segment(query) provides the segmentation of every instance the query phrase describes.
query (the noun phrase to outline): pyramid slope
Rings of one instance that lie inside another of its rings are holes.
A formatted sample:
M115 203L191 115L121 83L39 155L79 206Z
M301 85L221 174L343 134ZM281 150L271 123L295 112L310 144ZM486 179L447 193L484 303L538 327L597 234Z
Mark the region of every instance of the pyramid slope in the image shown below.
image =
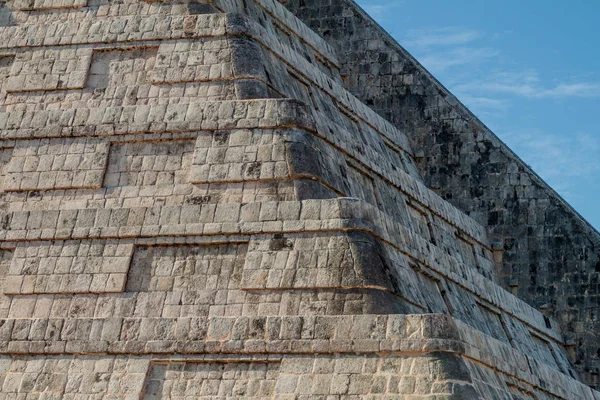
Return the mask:
M380 27L352 0L316 1L287 0L283 3L337 49L346 78L345 85L355 95L407 134L420 157L418 165L425 182L439 194L487 228L501 261L498 272L501 284L519 297L557 319L564 329L567 341L572 347L577 367L587 383L597 386L600 362L596 354L598 346L598 291L596 283L600 261L600 234L463 105L386 32Z
M485 228L427 188L418 167L418 157L406 135L345 90L336 51L275 0L220 0L196 2L12 1L0 7L0 157L2 172L0 206L1 289L0 302L0 393L7 398L211 398L288 399L331 398L535 398L594 399L600 396L578 381L558 324L501 288L496 281L494 252Z

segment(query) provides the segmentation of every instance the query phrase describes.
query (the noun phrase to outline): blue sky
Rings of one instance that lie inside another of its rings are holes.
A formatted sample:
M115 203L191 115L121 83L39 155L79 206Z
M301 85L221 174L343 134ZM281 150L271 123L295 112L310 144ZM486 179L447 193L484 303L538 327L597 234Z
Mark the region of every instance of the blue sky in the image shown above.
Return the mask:
M506 0L502 1L430 0L358 0L356 1L527 163L600 231L600 25L597 21L600 14L600 1L586 0Z

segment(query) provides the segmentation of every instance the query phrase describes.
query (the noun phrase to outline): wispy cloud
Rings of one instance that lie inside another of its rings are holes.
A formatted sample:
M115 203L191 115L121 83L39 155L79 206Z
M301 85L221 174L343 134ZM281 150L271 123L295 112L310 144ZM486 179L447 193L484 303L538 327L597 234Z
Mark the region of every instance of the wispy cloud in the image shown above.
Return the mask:
M428 52L419 58L420 62L428 69L434 73L438 73L454 67L461 66L469 64L473 65L483 63L499 55L499 52L490 48L464 47L458 47L449 50L441 51Z
M486 35L481 32L465 27L443 27L430 30L411 30L407 32L401 43L408 47L417 57L424 66L435 74L440 74L452 69L453 73L459 67L470 67L499 61L502 52L488 46L482 46L480 42L485 42L489 43L494 35ZM491 99L494 95L503 94L535 99L575 97L589 98L594 97L600 97L600 82L588 81L561 81L549 83L542 81L535 70L526 70L518 72L510 71L498 72L486 75L485 79L474 79L473 75L468 75L464 82L453 86L453 90L459 93L467 94L480 100L484 98ZM488 108L493 103L488 101ZM478 105L483 105L481 100Z
M535 71L530 70L523 72L506 72L491 74L485 79L481 80L477 80L455 86L454 89L460 92L479 93L489 93L506 94L529 98L540 98L589 97L600 97L600 83L592 82L556 82L552 84L543 83Z
M480 37L480 33L476 31L458 27L446 27L432 30L412 30L407 32L407 38L402 42L408 46L428 47L435 46L440 46L463 45L471 42Z
M506 100L491 97L481 96L474 96L468 93L463 94L456 92L456 94L460 100L465 105L480 118L484 119L487 118L494 118L503 115L510 107L510 102Z
M461 96L460 97L461 101L465 103L467 106L472 107L485 108L489 109L504 110L508 108L509 102L505 100L494 98L478 96L473 96L466 94Z
M578 179L590 179L600 174L600 136L586 133L570 134L550 134L538 132L514 132L500 135L510 148L522 156L525 161L556 190L568 200L574 200L577 186L582 182Z
M401 6L401 2L397 0L392 1L388 1L380 2L373 4L361 4L364 2L360 1L358 2L368 14L374 19L380 22L380 23L386 21L389 16L391 15L392 11L396 9Z
M461 101L481 117L499 117L505 114L517 98L536 99L547 99L600 97L600 83L584 78L579 80L545 81L535 69L525 69L518 71L497 70L505 63L501 52L489 45L494 40L493 35L462 27L447 27L431 30L408 31L401 43L408 47L426 68L438 75L447 78L453 91ZM569 133L553 134L538 132L520 132L501 135L508 145L524 158L545 180L568 200L574 200L582 179L592 179L600 173L600 136L588 134L573 134Z
M426 68L437 74L458 66L482 64L498 56L499 52L491 47L478 45L477 41L483 37L482 33L472 29L461 27L443 27L427 30L414 30L408 31L400 42L412 52Z

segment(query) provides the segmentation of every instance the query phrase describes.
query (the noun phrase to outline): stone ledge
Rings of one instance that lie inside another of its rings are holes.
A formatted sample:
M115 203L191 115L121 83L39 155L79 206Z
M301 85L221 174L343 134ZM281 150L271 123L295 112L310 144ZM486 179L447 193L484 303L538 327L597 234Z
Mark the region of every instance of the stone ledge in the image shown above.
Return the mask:
M93 139L78 138L67 143L47 140L37 141L21 141L16 143L6 169L4 188L6 192L19 191L91 188L101 188L109 152L109 144L104 141Z
M151 354L162 355L183 354L264 355L313 354L378 354L385 355L447 353L458 354L532 385L538 389L566 399L599 399L600 395L581 383L500 342L489 337L448 316L431 314L427 315L381 315L302 317L272 317L146 318L68 319L0 320L0 354L22 355L33 354L130 354L134 355ZM48 326L61 327L52 335L61 340L44 340ZM487 347L472 346L485 341Z
M60 9L79 8L86 6L89 0L8 0L7 2L8 8L21 11L36 11Z
M58 240L108 238L167 237L182 237L271 234L277 233L363 231L373 235L403 254L424 265L510 314L560 343L562 338L554 321L548 329L543 314L510 294L481 275L449 256L445 252L394 222L394 220L374 207L357 199L339 198L331 200L310 200L299 202L267 202L245 204L243 210L240 204L227 204L178 207L154 207L153 211L170 217L159 221L140 221L140 225L133 225L121 218L122 224L117 226L93 226L77 228L75 223L78 210L61 211L60 221L72 220L72 224L64 224L58 229L25 229L30 215L40 214L32 219L44 221L43 211L10 213L9 226L12 230L0 233L0 240L19 242L37 240ZM185 207L187 215L197 215L197 221L180 225L179 217ZM213 222L216 214L227 215L229 222ZM284 222L274 219L278 212L286 213L288 219ZM258 214L243 211L254 207L265 208ZM113 209L116 216L131 209ZM146 212L135 212L139 215L147 215ZM89 221L96 219L87 214ZM290 214L289 209L298 210Z
M300 38L301 38L311 47L317 52L323 54L330 62L334 64L337 69L341 69L341 65L338 59L337 54L333 47L306 25L285 7L281 5L278 1L270 0L252 0L278 21L284 24Z
M317 69L311 63L291 49L283 45L260 25L251 20L247 16L240 14L227 14L217 16L223 19L221 23L225 31L208 35L196 26L193 31L183 35L174 34L170 32L163 37L151 38L143 38L147 41L152 40L171 41L175 39L197 39L211 37L246 36L251 38L261 44L266 50L274 53L290 67L296 70L300 70L302 74L310 78L311 82L345 107L353 111L355 115L362 119L370 126L405 152L413 157L407 137L385 120L350 94L338 83ZM259 83L266 80L254 71L239 71L238 75L242 77L247 76L253 78L258 78ZM60 45L71 45L92 44L85 41L77 42L62 38ZM116 43L125 43L133 40L124 40L121 36L113 41ZM141 47L150 45L148 43L139 43ZM192 16L199 18L208 16ZM44 46L51 45L44 42ZM0 29L0 40L2 35ZM188 24L192 25L188 20Z
M133 244L124 244L117 242L103 244L101 249L95 249L89 255L88 251L89 242L61 242L45 243L33 253L28 243L18 244L13 254L13 258L4 282L4 294L35 294L72 293L120 293L124 291L128 272L134 248Z
M19 111L0 113L0 140L16 139L47 138L85 136L104 136L119 133L170 132L256 128L275 128L298 127L314 131L314 122L305 104L295 99L258 99L260 100L211 101L183 104L140 106L125 106L94 109L47 110L32 112Z
M68 29L57 31L50 29L38 38L31 34L29 25L21 25L9 28L0 28L0 48L17 47L21 46L26 47L39 45L60 44L68 43L69 37L78 40L92 40L96 43L111 41L106 36L97 36L103 33L114 33L110 28L110 22L120 18L131 19L140 16L134 8L132 15L123 15L123 9L115 10L110 10L111 6L104 6L103 15L112 15L110 20L96 14L93 8L83 10L89 10L86 15L72 15L67 23ZM270 0L253 0L254 5L268 16L284 26L307 46L331 63L337 70L341 67L335 51L327 42L297 18L278 2ZM9 0L9 7L20 10L37 10L57 8L79 8L86 5L88 0L44 0L46 4L39 0ZM162 13L158 12L141 15L149 21L142 21L141 28L152 26L172 32L181 31L182 25L179 21L170 21L166 23L155 16ZM138 31L127 31L125 36L119 34L118 39L135 40L140 40L155 37L155 30L138 29ZM242 12L239 6L222 0L209 1L223 13L236 14ZM185 15L186 21L185 26L188 36L192 21L199 19L214 19L224 16L217 14ZM81 27L76 21L92 19L101 23L88 32L89 27ZM246 24L234 20L231 26L234 33ZM27 30L29 34L25 36L14 34L20 30ZM22 43L8 41L13 38L18 39L26 38ZM161 9L162 5L158 1L154 8ZM103 22L109 25L105 30L102 26ZM9 32L10 36L4 37L3 32ZM95 36L107 40L94 40ZM35 26L43 26L44 22L40 22ZM75 13L81 14L81 10L75 10ZM66 31L72 36L64 36ZM148 23L152 19L157 23ZM244 14L241 18L247 18ZM57 24L53 22L47 25ZM52 35L57 32L61 34Z
M305 105L299 101L287 99L207 102L178 106L149 106L115 107L103 109L81 109L62 111L37 111L35 120L32 113L0 113L0 138L8 139L17 137L21 139L43 136L70 137L102 135L124 135L134 132L144 132L145 137L152 131L158 132L171 126L172 132L186 132L194 128L199 130L238 129L277 129L283 127L296 127L314 134L335 148L360 161L365 161L357 153L347 149L343 142L328 134L329 130L321 125L316 129ZM487 247L485 229L474 221L443 200L416 179L405 173L400 172L395 176L387 176L374 164L373 172L408 196L423 204L434 213L464 232L480 244ZM218 124L214 122L217 115L225 115L234 116L227 122ZM209 181L195 178L196 174L192 174L192 182L200 183ZM21 126L17 124L23 118L30 121L29 125ZM88 120L97 124L97 128L86 125ZM184 119L178 122L162 122L170 119ZM111 142L116 142L119 138L111 138ZM132 140L131 136L122 140ZM283 178L285 174L277 177Z
M369 148L365 149L368 157L349 146L346 138L351 139L351 134L342 127L323 118L315 118L317 129L313 134L338 151L360 164L370 172L376 175L386 183L396 188L417 203L422 205L441 218L462 231L468 236L483 246L489 248L487 241L487 233L484 227L449 203L444 200L416 178L405 172L400 170L390 175L382 166L386 161L376 152Z
M82 49L75 52L62 54L58 51L37 50L29 52L20 52L15 55L11 70L3 89L8 93L36 91L47 91L77 89L81 89L85 86L92 57L92 49ZM67 67L66 63L73 64L72 68Z

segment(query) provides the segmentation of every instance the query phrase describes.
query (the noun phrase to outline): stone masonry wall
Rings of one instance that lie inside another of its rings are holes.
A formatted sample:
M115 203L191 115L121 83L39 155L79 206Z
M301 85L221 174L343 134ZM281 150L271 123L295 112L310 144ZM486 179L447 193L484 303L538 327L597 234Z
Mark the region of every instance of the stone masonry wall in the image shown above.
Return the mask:
M599 348L600 316L600 296L597 283L600 272L600 234L583 219L446 89L351 0L281 0L285 5L336 48L341 64L345 87L365 103L408 135L419 155L418 164L425 183L442 197L488 228L496 250L497 272L503 286L521 298L559 320L567 335L579 370L585 373L587 382L596 385L600 368Z
M0 6L0 363L0 397L10 399L120 399L209 398L290 399L498 399L528 396L543 399L598 400L600 395L581 383L570 362L559 325L496 284L493 249L485 229L425 186L416 165L418 158L405 135L342 88L339 62L332 48L275 0L214 0L198 2L122 0L56 1L4 1Z

